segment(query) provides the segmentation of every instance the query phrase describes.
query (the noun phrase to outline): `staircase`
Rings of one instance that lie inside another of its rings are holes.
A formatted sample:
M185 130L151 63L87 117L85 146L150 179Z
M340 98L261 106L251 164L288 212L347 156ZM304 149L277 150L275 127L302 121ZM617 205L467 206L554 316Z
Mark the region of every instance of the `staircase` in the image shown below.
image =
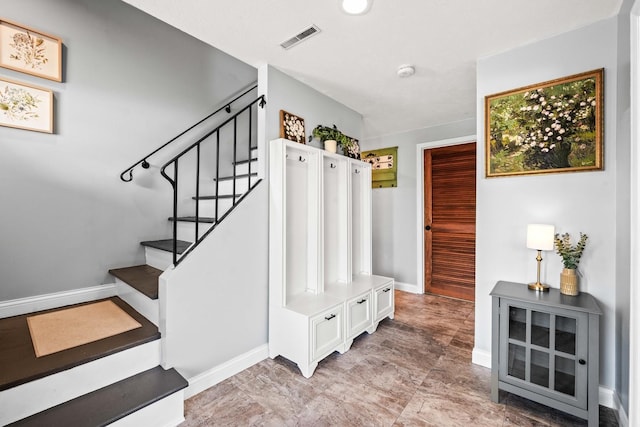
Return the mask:
M117 425L178 425L183 419L183 390L189 384L174 370L164 370L160 365L160 335L156 326L118 297L111 297L112 301L142 325L140 328L45 356L35 357L26 318L31 315L60 310L57 309L0 319L0 329L2 336L0 343L1 370L0 378L0 425L31 426L99 426L117 422ZM158 413L164 419L164 423L157 423Z
M257 170L257 149L252 142L252 130L247 141L240 150L236 137L236 115L195 143L162 167L162 174L174 188L173 214L167 219L172 223L173 235L159 240L139 242L145 249L145 264L112 269L108 272L115 277L116 296L109 298L143 326L130 331L46 356L35 357L26 318L37 313L24 314L0 320L0 425L31 426L176 426L184 420L183 412L184 390L189 384L175 369L165 369L161 366L162 354L160 326L159 279L164 271L177 266L242 200L259 182ZM178 159L191 149L197 150L197 163L191 167L181 167L182 171L196 168L195 190L190 197L192 213L179 214L185 203L178 203ZM200 144L212 135L217 139L216 165L212 177L200 175ZM232 157L228 162L230 173L222 174L220 164L225 161L220 154L220 128L231 123L234 129ZM133 180L132 170L137 163L120 176L126 182ZM265 100L262 96L241 111ZM149 165L145 157L139 164L146 169ZM252 117L249 109L249 122L251 127Z

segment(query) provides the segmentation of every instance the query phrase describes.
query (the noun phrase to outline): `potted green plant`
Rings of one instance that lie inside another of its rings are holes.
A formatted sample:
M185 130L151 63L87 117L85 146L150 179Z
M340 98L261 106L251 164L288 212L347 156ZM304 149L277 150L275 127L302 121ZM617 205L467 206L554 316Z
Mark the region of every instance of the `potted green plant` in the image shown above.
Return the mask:
M572 245L569 233L559 234L555 234L554 242L557 254L561 256L564 267L560 277L560 292L564 294L573 296L578 295L577 279L576 271L587 242L588 236L580 231L580 237L576 245Z
M326 150L335 153L338 144L342 147L343 152L351 157L358 158L353 154L354 150L357 146L354 140L345 135L339 130L335 124L331 126L317 125L312 131L312 135L308 137L310 143L314 137L320 139L320 141L324 143Z

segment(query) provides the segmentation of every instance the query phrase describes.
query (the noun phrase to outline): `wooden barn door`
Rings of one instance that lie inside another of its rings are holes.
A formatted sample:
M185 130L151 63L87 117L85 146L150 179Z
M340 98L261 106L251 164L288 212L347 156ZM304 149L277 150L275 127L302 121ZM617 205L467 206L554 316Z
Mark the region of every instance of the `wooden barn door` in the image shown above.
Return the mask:
M476 143L464 144L424 150L424 201L425 281L425 292L473 301L475 294L475 257Z

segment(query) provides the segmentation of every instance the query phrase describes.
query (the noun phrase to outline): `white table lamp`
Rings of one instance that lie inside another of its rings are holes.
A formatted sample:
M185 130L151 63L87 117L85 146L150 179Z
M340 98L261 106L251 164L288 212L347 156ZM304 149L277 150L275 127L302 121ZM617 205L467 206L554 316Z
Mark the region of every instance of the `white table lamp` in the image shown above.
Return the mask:
M529 224L527 227L527 248L537 250L537 281L528 285L529 289L542 292L549 290L549 286L540 282L540 271L542 258L541 251L553 250L554 244L555 229L553 225L539 224Z

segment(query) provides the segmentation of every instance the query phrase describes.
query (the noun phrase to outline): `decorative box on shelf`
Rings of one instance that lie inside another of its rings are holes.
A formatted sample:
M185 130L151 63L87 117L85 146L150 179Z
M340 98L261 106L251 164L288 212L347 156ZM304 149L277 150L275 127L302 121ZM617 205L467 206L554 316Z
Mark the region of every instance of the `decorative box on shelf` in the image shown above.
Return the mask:
M584 291L577 296L567 296L552 288L547 292L530 291L526 284L499 281L492 290L492 401L499 402L499 390L503 390L588 420L589 427L597 427L599 416L599 321L602 313L594 297Z

